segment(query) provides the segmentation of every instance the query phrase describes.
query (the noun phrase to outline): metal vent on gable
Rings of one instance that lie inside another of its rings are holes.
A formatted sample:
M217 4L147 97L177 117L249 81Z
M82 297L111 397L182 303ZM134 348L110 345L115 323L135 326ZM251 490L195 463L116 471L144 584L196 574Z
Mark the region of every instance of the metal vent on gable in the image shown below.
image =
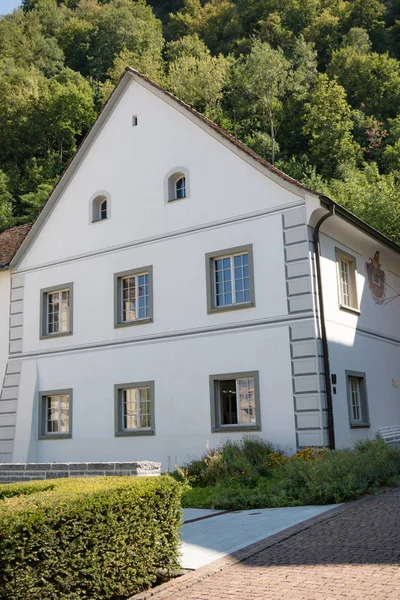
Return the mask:
M134 115L132 118L132 126L134 127L138 125L138 119L137 115Z

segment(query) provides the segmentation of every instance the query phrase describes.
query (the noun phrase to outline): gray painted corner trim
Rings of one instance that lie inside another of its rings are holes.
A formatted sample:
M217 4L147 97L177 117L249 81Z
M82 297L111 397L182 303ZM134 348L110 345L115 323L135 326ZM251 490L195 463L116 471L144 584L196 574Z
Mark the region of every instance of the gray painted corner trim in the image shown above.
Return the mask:
M137 268L120 272L114 274L114 328L126 327L150 323L154 322L153 299L153 266L151 265ZM121 301L121 282L122 278L135 275L143 275L148 273L149 279L149 317L132 321L122 321L120 309Z
M210 401L211 433L221 432L248 431L260 431L261 429L260 391L259 382L259 371L248 371L228 373L209 375ZM250 424L226 425L221 425L219 421L219 400L217 397L216 391L217 383L220 381L243 378L248 378L250 377L254 378L255 398L256 424Z
M149 381L133 382L129 383L115 384L114 387L114 431L115 437L138 436L144 436L155 435L155 383L153 379ZM150 390L150 405L151 429L143 429L139 428L135 429L124 430L122 426L122 400L121 391L125 389L133 389L142 388L147 386Z
M73 421L72 417L73 409L73 392L72 388L67 388L65 389L39 391L38 398L39 396L39 408L38 413L39 417L38 430L38 440L59 439L72 439L72 427ZM57 395L63 395L69 394L69 429L68 433L46 433L45 424L45 403L44 399L48 396Z
M337 276L338 300L340 309L355 313L356 314L360 314L358 297L357 282L357 264L356 257L350 254L338 247L335 247L336 270ZM341 257L350 262L350 278L351 292L355 298L354 306L349 306L343 303L341 291L340 262Z
M244 245L207 253L205 256L206 266L206 284L207 312L208 314L255 307L255 293L254 270L253 248L253 244ZM227 306L217 307L215 301L216 294L215 285L215 280L214 263L215 259L227 256L230 256L242 253L247 253L248 255L250 286L250 301L238 304L234 304Z
M73 314L74 310L73 293L73 281L68 283L40 289L40 316L39 320L40 328L39 336L40 340L45 339L69 336L73 334ZM51 333L51 334L47 332L47 295L53 292L60 291L68 290L70 294L69 330L65 332Z
M366 374L365 372L361 372L349 370L345 370L346 386L350 428L369 428L370 426L369 408L368 401L367 389ZM363 420L360 422L354 421L352 417L351 404L351 399L349 381L350 377L360 378L361 405L361 409L363 414Z

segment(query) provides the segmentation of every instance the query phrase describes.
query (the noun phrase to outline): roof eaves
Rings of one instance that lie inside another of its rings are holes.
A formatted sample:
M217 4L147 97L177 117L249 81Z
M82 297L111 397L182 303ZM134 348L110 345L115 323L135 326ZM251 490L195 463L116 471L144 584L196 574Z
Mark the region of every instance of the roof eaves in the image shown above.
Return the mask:
M326 208L330 210L334 209L334 213L354 225L359 229L363 231L368 235L376 239L396 252L400 254L400 246L389 238L384 235L374 228L334 201L330 198L324 195L319 196L322 205Z

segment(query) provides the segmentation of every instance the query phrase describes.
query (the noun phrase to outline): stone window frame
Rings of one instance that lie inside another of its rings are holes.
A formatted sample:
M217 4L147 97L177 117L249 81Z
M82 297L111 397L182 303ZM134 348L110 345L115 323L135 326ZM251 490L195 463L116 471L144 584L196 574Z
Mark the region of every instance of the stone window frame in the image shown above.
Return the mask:
M206 265L206 283L207 305L207 313L210 314L241 309L254 308L256 304L255 299L254 263L253 252L253 244L247 244L245 245L223 249L218 251L210 252L205 255ZM215 269L214 265L217 258L232 256L245 253L248 253L248 260L250 284L250 301L246 302L222 306L216 306L216 292Z
M210 399L211 423L211 433L238 432L244 432L261 431L261 417L260 394L259 373L258 369L253 371L248 371L217 374L209 375ZM219 400L217 390L217 384L221 381L235 379L250 378L254 378L255 402L256 422L253 424L237 424L221 425L219 414Z
M339 308L345 311L352 312L356 314L360 314L357 287L357 266L356 257L341 249L336 246L335 250L338 294ZM350 276L350 293L353 297L354 300L350 306L343 302L341 271L340 264L341 259L345 261L349 264Z
M346 388L349 417L350 428L370 428L370 422L368 400L367 390L366 373L350 370L345 370L346 384ZM355 421L353 417L352 410L351 394L349 381L350 377L360 379L360 392L362 419L361 421Z
M115 437L144 436L155 436L155 382L153 379L148 381L132 382L128 383L116 384L114 386L114 413ZM143 388L146 387L150 388L150 405L151 427L148 429L143 429L139 428L135 429L123 429L122 424L122 396L121 392L126 389L132 389Z
M154 321L153 298L153 265L148 265L143 267L128 270L116 273L114 273L114 328L119 328L145 324L151 323ZM142 274L148 274L149 280L149 316L145 318L136 319L132 321L122 321L120 312L121 298L121 282L123 278L130 276L137 276Z
M73 335L73 281L68 283L67 283L40 289L40 339L48 339ZM48 304L47 299L49 294L59 291L63 291L68 289L69 293L70 304L69 319L69 330L55 333L48 333L48 328L47 324L48 320Z
M164 200L165 204L169 204L189 199L191 194L190 181L190 175L189 170L185 167L181 166L177 166L169 171L164 178ZM176 198L176 182L183 177L185 178L185 189L186 193L184 197L180 198Z
M89 212L90 210L89 219L90 223L95 223L108 221L111 217L111 196L109 192L105 190L99 190L91 196L89 204ZM101 205L104 201L105 199L107 203L107 218L101 218Z
M38 429L39 433L38 438L39 440L70 439L72 438L73 412L73 388L67 388L65 389L60 389L39 391L39 425ZM46 432L46 428L45 426L46 420L45 409L46 411L45 400L48 396L63 395L67 394L69 395L69 429L68 433L52 433Z

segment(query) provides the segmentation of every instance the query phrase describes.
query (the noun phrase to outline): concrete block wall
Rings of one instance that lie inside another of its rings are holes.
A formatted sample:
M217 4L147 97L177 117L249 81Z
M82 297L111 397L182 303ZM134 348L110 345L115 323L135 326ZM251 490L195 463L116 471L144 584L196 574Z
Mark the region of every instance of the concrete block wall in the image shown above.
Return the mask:
M0 464L0 483L22 482L27 481L88 476L88 477L101 476L158 476L161 472L161 462L141 461L139 462L90 462L50 463L4 463Z

